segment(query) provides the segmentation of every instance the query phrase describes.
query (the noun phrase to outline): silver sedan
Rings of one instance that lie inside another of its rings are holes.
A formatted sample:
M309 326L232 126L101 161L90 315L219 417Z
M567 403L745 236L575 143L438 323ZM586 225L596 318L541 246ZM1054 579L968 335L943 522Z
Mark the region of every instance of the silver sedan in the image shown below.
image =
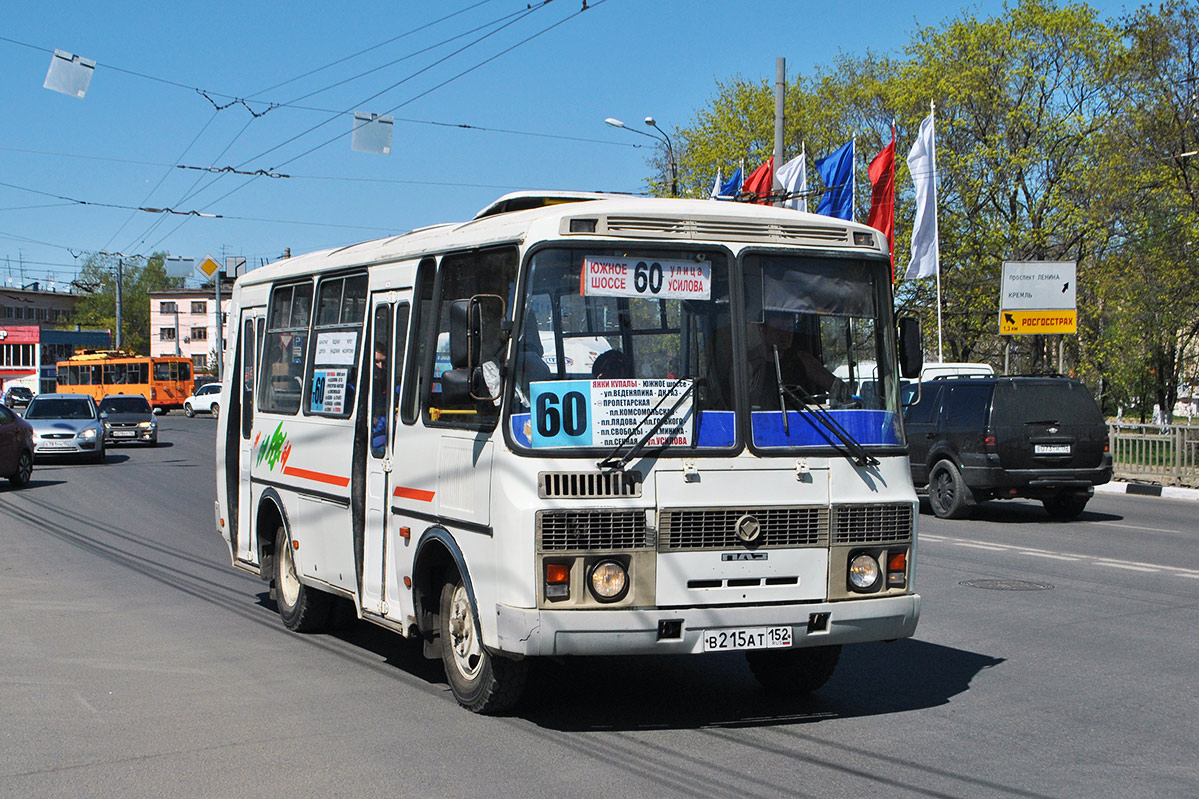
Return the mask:
M105 455L102 425L96 403L88 394L44 394L37 396L31 401L25 414L26 421L33 427L35 457L66 455L86 455L96 462L103 462Z

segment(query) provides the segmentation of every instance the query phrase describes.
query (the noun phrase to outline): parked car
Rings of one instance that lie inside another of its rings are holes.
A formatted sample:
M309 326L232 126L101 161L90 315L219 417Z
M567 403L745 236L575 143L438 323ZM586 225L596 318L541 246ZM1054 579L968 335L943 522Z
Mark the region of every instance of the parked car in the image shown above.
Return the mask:
M34 456L33 427L10 408L0 404L0 477L6 477L14 487L22 487L28 484L32 476Z
M193 417L197 413L210 413L215 417L219 417L219 405L220 383L208 383L196 389L193 394L184 401L184 411L187 417Z
M33 427L35 457L66 455L86 455L96 462L103 462L105 455L103 429L97 405L91 396L82 394L41 394L33 398L26 410L24 419Z
M129 395L111 395L102 399L99 405L99 410L104 432L104 440L106 444L138 442L156 446L158 442L158 424L154 417L153 410L147 399L138 393Z
M23 408L27 406L34 395L31 389L24 386L16 385L8 388L5 392L3 398L3 404L7 406L11 409Z
M1022 497L1039 499L1053 518L1072 518L1082 513L1096 486L1108 482L1113 471L1106 424L1099 409L1086 387L1076 380L1051 377L991 376L941 378L921 384L920 400L904 410L913 483L919 488L926 486L933 513L942 518L965 518L979 501Z

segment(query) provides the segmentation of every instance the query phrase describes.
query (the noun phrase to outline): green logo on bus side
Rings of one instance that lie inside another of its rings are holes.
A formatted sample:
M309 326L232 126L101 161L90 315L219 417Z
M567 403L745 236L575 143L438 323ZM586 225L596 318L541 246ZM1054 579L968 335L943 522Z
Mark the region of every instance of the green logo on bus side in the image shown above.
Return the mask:
M273 434L263 441L256 460L256 465L260 465L265 460L272 472L287 448L287 436L282 430L282 422L280 422Z

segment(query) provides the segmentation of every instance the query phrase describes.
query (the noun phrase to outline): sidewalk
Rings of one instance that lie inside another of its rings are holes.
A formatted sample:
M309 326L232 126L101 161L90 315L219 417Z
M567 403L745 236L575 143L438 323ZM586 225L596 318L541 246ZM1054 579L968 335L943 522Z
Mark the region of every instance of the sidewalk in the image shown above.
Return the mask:
M1114 481L1095 487L1095 493L1138 495L1195 501L1199 500L1199 489L1176 487L1134 482Z

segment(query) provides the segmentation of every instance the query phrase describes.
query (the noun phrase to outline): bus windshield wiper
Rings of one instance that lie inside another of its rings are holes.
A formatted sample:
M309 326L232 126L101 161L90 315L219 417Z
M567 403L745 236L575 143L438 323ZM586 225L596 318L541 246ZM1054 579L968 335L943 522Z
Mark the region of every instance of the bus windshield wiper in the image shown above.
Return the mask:
M878 459L873 456L830 414L816 404L811 404L798 395L790 386L785 386L780 382L780 395L784 392L798 403L808 414L804 417L810 420L814 418L819 421L824 428L835 436L856 462L859 466L871 466L879 464ZM786 409L784 405L783 414L786 420ZM808 399L814 399L808 394Z
M693 392L698 381L693 380L665 414L651 427L649 431L633 444L625 455L618 460L615 458L630 441L636 432L658 409L662 404L687 377L680 377L649 411L644 414L614 449L597 464L601 469L613 468L622 469L644 448L647 443Z

